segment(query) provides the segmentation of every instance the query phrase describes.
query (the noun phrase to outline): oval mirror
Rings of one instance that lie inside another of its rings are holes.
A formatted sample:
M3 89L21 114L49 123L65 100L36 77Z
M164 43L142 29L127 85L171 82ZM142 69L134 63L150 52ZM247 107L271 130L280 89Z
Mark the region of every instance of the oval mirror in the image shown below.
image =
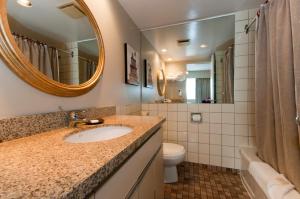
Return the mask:
M164 96L165 95L166 83L166 79L165 74L163 70L164 69L162 69L158 71L157 78L157 87L158 93L160 96Z
M1 4L1 36L0 49L2 57L12 71L29 84L45 92L59 96L76 96L84 94L94 87L102 74L104 63L104 47L100 31L92 14L83 0L72 1L68 0L0 0Z

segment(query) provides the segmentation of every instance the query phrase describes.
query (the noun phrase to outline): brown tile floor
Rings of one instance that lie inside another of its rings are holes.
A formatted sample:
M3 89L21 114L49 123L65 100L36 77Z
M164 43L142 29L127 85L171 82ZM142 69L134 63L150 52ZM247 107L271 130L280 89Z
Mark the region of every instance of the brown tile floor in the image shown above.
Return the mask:
M179 180L177 183L171 184L165 184L165 199L250 199L247 192L242 184L239 174L236 170L197 164L193 163L184 162L178 166Z

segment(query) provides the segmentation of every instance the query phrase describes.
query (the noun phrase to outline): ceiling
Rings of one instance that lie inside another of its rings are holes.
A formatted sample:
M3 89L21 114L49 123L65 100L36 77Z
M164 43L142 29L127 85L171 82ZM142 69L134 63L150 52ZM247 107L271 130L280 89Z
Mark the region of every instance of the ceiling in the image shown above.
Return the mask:
M36 33L42 35L47 38L50 38L56 41L66 43L64 42L69 42L78 41L95 38L95 34L86 16L81 18L77 19L72 18L61 11L58 7L74 1L70 0L31 0L33 6L31 8L27 8L23 7L16 3L16 0L7 0L7 6L8 14L14 21L16 29L26 32ZM9 21L12 28L11 20ZM22 32L18 32L16 33L22 34Z
M220 46L225 47L233 43L235 28L235 19L234 15L226 16L212 19L200 21L196 21L179 25L162 28L152 29L153 30L144 31L143 33L146 38L152 45L160 55L164 61L168 61L168 58L172 58L172 61L192 61L197 62L210 61L210 57L212 53L216 51ZM186 46L178 45L177 40L181 40L184 39L190 39L190 44ZM204 44L208 47L204 48L199 47ZM162 52L162 49L166 49L168 52Z
M144 29L177 23L197 19L203 19L226 14L245 9L258 8L259 6L265 0L118 0L130 16L140 29Z

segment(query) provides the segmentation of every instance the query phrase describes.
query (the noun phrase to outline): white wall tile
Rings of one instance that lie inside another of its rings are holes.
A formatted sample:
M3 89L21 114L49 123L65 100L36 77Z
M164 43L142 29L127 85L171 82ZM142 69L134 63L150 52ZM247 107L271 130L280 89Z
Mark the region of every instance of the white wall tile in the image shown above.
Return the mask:
M189 132L188 135L188 142L191 143L189 142L194 143L198 143L199 137L198 138L198 133L193 133Z
M201 113L209 113L210 111L210 105L208 104L199 104L198 107L198 111Z
M177 131L168 131L168 140L177 141L178 140L178 136Z
M248 111L248 103L246 102L236 102L235 105L235 113L247 113Z
M210 112L213 113L218 113L222 112L222 105L220 104L211 104L210 107Z
M199 133L210 133L210 123L201 123L198 125L198 129Z
M245 27L248 23L248 18L247 20L237 21L235 24L235 31L236 33L243 32L245 31Z
M211 123L210 126L210 133L215 134L221 134L222 132L222 124Z
M177 121L177 112L168 112L167 120L170 121Z
M188 133L186 132L178 132L178 141L181 142L187 142L188 140Z
M198 112L198 104L188 104L188 111L191 112Z
M248 136L248 125L235 125L235 135L244 136Z
M249 45L247 44L237 44L239 45L235 45L235 56L239 56L248 55L249 53Z
M222 161L221 156L214 156L210 155L210 165L218 166L222 166Z
M234 124L234 113L222 113L222 123L225 124Z
M222 124L222 134L227 135L234 135L235 131L235 125L231 124Z
M239 67L235 68L235 73L234 78L237 79L244 79L249 77L249 72L248 68L244 67L238 68Z
M249 42L249 38L247 34L243 33L236 33L235 36L235 44L244 44Z
M188 113L186 112L178 112L177 117L178 121L182 121L187 122L188 120Z
M226 135L222 135L222 145L225 146L232 146L233 147L234 146L234 142L235 140L234 136Z
M199 158L197 153L188 153L188 160L189 162L198 163L198 158Z
M187 125L188 127L188 123L186 122L178 122L178 129L177 127L178 131L182 131L187 132L188 130Z
M248 20L249 16L249 11L247 10L243 10L245 11L239 11L235 13L235 21Z
M175 111L176 113L177 109L177 104L168 104L168 108L167 106L168 110L169 111Z
M210 145L209 155L210 153L210 155L214 155L221 156L222 154L222 150L221 145Z
M234 111L234 104L222 104L222 112L225 113L234 113L235 109Z
M187 112L188 109L187 106L188 108L187 104L178 104L177 107L179 112Z
M149 104L149 110L152 111L157 111L158 109L158 104Z
M210 144L219 145L221 145L222 140L221 135L214 134L210 134Z
M249 63L248 62L249 57L247 56L237 56L239 57L235 57L235 67L248 67Z
M235 169L236 169L240 170L241 168L241 160L239 159L235 159Z
M233 157L234 159L235 155L235 148L234 147L226 146L222 146L222 157Z
M148 111L149 109L149 104L142 104L142 111Z
M205 154L199 154L199 163L208 165L209 163L209 155Z
M196 123L188 123L188 131L192 133L198 133L198 124Z
M198 143L192 143L188 142L188 152L191 153L198 153Z
M222 167L229 168L235 168L235 162L234 158L224 157L222 159Z
M172 121L168 121L168 125L167 129L168 127L168 131L177 131L177 122Z
M209 154L209 151L210 147L209 149L210 145L208 144L199 144L198 146L200 147L198 149L200 154Z
M158 110L161 112L167 112L168 111L167 104L159 104L158 106Z
M221 113L210 113L210 122L213 123L222 123L222 120Z
M237 147L243 146L247 146L248 144L248 137L244 136L235 136L235 146L239 146Z
M235 124L248 124L248 114L235 114Z
M202 113L202 122L207 123L211 122L210 121L210 113Z
M198 142L202 144L209 144L209 134L199 134L198 137L199 137L199 141Z

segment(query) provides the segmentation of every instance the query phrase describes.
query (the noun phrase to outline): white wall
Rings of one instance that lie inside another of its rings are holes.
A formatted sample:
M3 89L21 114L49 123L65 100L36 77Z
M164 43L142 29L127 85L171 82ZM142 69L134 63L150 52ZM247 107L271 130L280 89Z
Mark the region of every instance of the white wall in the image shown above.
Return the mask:
M13 73L9 69L1 60L0 63L0 119L17 116L29 114L57 111L59 105L66 109L76 109L95 106L98 107L120 104L131 104L140 103L140 87L127 85L124 84L124 42L128 42L132 46L138 50L140 49L140 33L136 26L116 0L103 0L99 1L91 0L86 0L98 23L101 30L104 41L106 58L104 73L102 79L92 91L85 95L79 97L69 98L58 97L46 94L28 85L20 79Z

